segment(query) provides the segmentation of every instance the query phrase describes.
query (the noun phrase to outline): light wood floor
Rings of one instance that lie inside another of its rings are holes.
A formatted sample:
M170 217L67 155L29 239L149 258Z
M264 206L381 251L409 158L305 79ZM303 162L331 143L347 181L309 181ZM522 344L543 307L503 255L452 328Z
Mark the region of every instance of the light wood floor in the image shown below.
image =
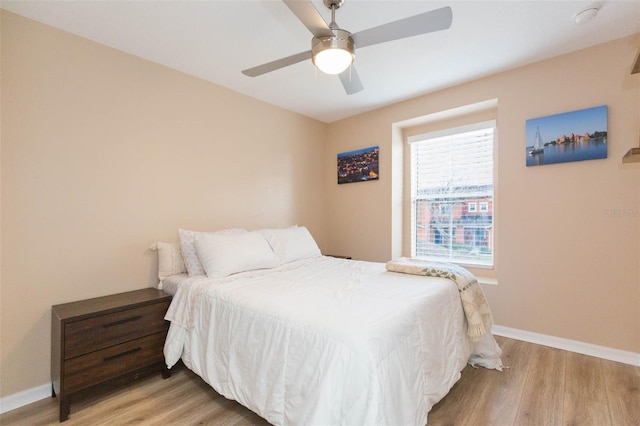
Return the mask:
M503 372L466 367L460 379L445 398L433 408L428 417L429 425L545 425L564 425L625 426L640 425L640 368L510 339L496 337L503 350L503 362L510 367ZM219 395L190 371L183 367L175 371L170 379L164 380L158 375L144 379L124 389L72 404L70 417L64 426L83 425L244 425L268 425L265 421L244 407ZM0 425L57 425L58 411L57 399L49 398L1 415Z

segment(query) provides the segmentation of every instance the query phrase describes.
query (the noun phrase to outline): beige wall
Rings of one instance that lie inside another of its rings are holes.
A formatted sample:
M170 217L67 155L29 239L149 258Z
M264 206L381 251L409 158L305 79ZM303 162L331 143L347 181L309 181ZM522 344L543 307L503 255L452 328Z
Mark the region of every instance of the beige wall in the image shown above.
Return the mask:
M327 136L327 180L329 212L328 251L368 260L385 261L401 253L402 223L398 224L397 208L402 208L402 182L402 142L399 146L391 141L399 132L393 124L488 100L497 100L497 203L496 256L498 285L485 285L484 289L491 304L498 325L640 353L640 164L621 164L621 158L629 148L638 144L640 131L640 75L630 75L630 68L640 43L640 34L486 78L330 124ZM525 120L532 118L595 106L608 104L608 159L526 168L524 155ZM337 186L335 174L335 157L337 153L375 145L380 146L380 181ZM623 217L607 216L607 210L627 211Z
M208 230L239 226L250 228L306 224L324 249L326 236L325 197L324 164L316 159L323 158L326 124L242 96L226 89L2 11L2 114L1 177L2 229L0 395L5 396L49 382L50 305L155 285L155 254L147 249L154 241L177 241L177 228Z

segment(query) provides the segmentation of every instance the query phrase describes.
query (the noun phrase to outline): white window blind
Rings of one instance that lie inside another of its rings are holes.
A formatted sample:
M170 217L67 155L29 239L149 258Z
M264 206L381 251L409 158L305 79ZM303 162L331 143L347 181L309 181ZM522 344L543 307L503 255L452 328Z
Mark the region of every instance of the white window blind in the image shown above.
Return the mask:
M409 140L411 151L412 239L412 256L428 259L485 267L493 267L493 249L494 179L493 156L495 122L491 121L434 133L412 136Z

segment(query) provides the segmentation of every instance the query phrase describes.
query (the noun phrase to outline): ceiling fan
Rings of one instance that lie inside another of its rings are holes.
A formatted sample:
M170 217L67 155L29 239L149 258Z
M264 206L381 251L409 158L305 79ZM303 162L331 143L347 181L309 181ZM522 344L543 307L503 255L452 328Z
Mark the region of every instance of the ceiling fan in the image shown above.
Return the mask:
M436 31L448 29L452 22L452 12L450 7L445 7L384 24L355 33L351 33L339 27L335 21L335 13L343 4L344 0L323 0L324 5L331 10L331 21L328 25L313 5L310 0L283 0L288 7L309 30L313 34L311 50L303 52L273 61L251 68L242 71L246 76L255 77L310 59L322 71L328 74L338 74L346 93L350 95L363 90L363 86L353 63L355 56L355 49Z

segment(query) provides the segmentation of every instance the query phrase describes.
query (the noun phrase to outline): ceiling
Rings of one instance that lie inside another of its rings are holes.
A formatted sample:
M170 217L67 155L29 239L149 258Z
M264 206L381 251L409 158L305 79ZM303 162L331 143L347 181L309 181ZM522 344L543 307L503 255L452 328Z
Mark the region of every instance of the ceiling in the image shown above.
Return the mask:
M355 64L365 89L353 95L346 95L338 77L322 74L308 60L256 78L241 75L241 70L310 49L312 35L284 4L279 0L139 1L10 1L2 0L2 8L168 67L209 81L280 107L326 122L330 122L468 81L640 32L640 2L621 0L599 1L507 1L347 0L337 12L336 20L340 27L353 33L378 25L445 6L452 7L453 21L451 29L368 47L356 51ZM575 13L594 5L600 9L596 18L578 25L574 20ZM314 0L314 4L326 21L330 22L330 13L320 1Z

